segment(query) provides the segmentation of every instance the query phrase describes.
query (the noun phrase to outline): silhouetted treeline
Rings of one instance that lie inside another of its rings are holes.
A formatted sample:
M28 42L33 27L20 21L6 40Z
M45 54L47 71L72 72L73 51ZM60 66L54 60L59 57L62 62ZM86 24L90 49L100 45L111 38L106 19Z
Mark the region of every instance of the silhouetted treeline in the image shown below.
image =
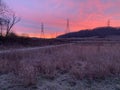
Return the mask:
M97 27L99 28L95 28L91 30L92 29L82 30L81 30L77 32L73 32L58 36L57 38L79 38L90 37L94 37L103 38L108 36L119 35L120 35L120 28L108 27Z
M13 33L10 34L10 35L6 37L1 37L0 35L0 47L1 45L7 47L5 46L10 47L8 46L13 47L11 46L15 47L13 46L18 47L20 47L18 46L23 47L29 47L40 46L51 45L55 45L60 44L69 43L70 41L62 39L48 39L34 38L19 36L18 36Z

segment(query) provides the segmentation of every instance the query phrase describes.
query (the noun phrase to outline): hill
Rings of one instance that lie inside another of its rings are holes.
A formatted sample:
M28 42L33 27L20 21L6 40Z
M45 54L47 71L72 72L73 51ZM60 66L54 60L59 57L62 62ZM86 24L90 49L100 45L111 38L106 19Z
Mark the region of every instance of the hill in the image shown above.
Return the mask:
M117 36L120 35L120 28L110 27L96 27L98 28L91 29L81 30L77 32L73 32L58 36L57 38L79 38L90 37L94 37L103 38L109 36L115 36L113 35Z

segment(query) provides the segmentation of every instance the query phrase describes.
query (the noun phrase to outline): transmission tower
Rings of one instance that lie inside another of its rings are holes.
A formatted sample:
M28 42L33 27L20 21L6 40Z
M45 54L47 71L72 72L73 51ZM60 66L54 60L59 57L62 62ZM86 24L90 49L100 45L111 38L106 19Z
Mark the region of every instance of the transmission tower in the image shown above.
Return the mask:
M69 19L67 19L66 28L66 29L65 33L69 33L70 31L70 26Z
M41 23L41 36L39 37L44 38L45 38L44 31L44 23Z
M107 26L110 27L110 20L107 21Z
M55 34L55 37L59 36L58 35L57 31Z

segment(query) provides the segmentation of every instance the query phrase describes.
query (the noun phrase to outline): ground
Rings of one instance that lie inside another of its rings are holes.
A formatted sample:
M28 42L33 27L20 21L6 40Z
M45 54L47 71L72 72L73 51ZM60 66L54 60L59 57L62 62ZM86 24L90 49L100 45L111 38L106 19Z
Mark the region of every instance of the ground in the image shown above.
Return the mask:
M120 54L119 56L120 50L120 43L115 41L115 42L104 41L96 42L87 42L83 41L85 42L76 42L67 44L51 46L30 48L25 49L20 49L0 51L0 90L120 90Z
M41 77L38 78L38 81L36 85L26 86L21 83L17 77L16 77L11 73L7 74L0 75L0 90L120 90L120 77L108 77L104 79L100 79L90 80L87 79L79 80L74 79L67 74L61 75L52 80L53 79L49 79Z

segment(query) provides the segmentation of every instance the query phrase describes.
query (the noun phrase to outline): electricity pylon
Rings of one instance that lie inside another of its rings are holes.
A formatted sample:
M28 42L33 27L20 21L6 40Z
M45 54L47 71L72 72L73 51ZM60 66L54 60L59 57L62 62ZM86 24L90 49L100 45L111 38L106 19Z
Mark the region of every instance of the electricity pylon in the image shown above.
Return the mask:
M66 29L65 33L69 33L70 31L70 23L68 18L66 24Z
M110 27L110 20L107 21L107 26Z
M39 37L44 38L45 38L44 31L44 23L41 23L41 36Z

